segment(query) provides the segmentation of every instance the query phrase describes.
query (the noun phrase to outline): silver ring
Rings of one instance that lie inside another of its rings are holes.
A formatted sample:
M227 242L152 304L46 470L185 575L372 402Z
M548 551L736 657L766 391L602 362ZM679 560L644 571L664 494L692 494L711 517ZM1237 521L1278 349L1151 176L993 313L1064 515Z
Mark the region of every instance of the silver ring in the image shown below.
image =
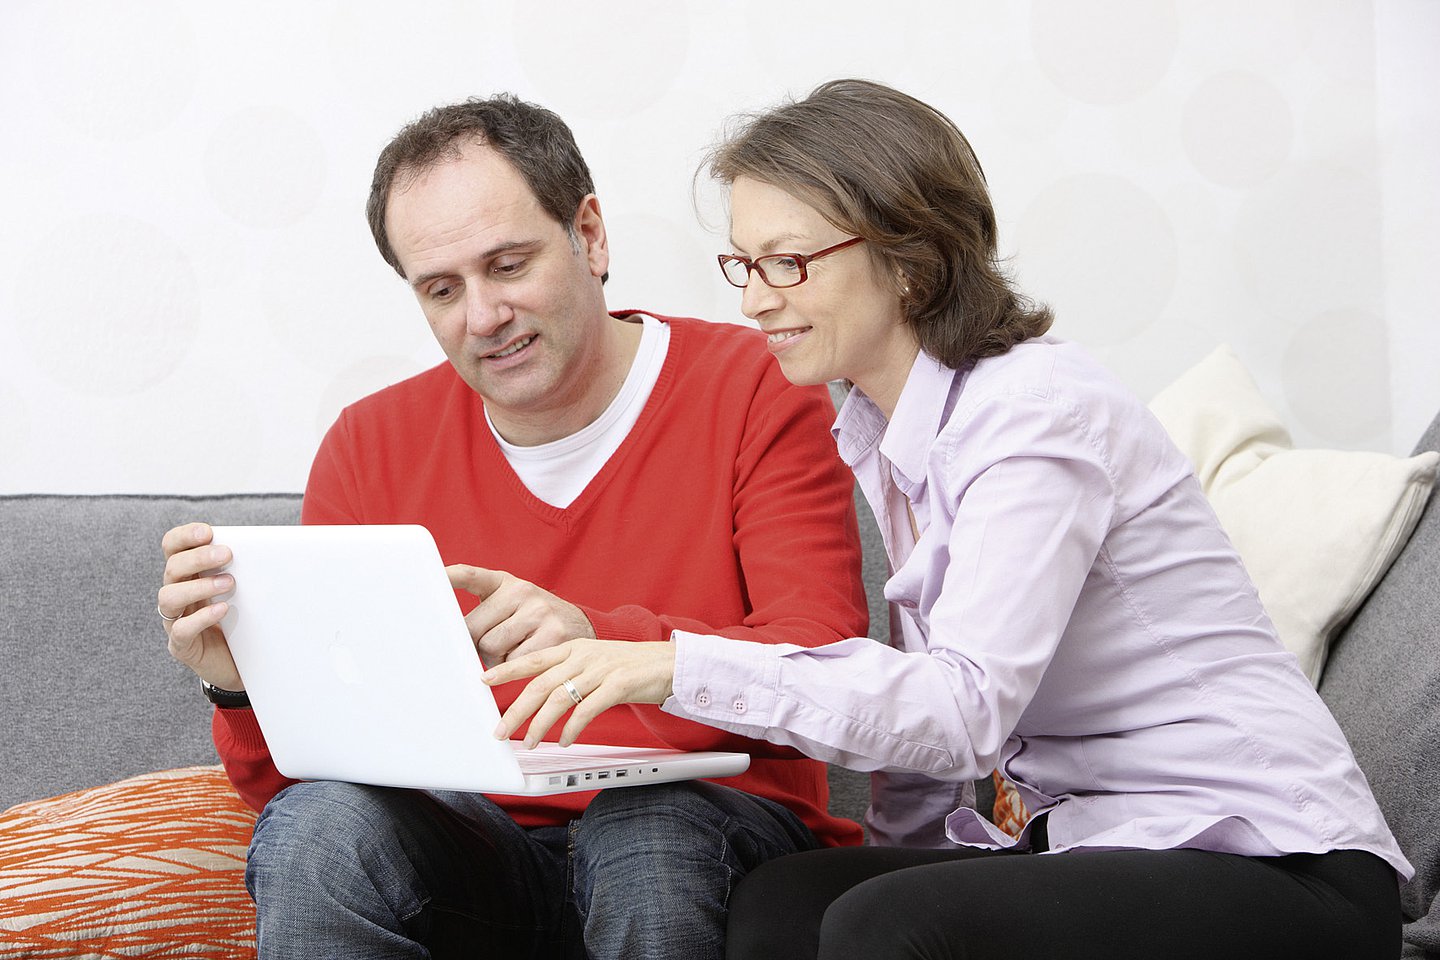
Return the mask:
M183 614L172 617L165 615L157 603L156 612L165 622L174 622L181 618Z
M571 679L567 679L562 682L561 686L577 706L583 701L584 697L578 690Z

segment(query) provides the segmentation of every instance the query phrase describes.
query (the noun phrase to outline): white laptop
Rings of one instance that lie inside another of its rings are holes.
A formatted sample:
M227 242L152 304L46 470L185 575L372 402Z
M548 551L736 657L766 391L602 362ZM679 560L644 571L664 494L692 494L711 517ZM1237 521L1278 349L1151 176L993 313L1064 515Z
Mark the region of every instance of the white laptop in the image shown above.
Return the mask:
M544 742L534 750L493 738L500 716L492 691L481 681L482 667L433 538L424 527L409 525L214 527L214 542L231 548L235 586L222 627L278 770L289 778L520 795L541 795L678 780L732 776L748 769L749 755L579 744L566 748Z

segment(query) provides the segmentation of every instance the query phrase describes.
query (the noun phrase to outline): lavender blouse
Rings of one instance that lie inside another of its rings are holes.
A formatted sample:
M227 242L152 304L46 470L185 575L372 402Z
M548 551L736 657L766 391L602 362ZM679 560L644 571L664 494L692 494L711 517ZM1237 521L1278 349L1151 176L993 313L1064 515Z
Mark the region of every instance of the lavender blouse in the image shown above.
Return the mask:
M891 646L860 637L813 649L751 643L678 631L674 693L663 709L723 729L795 747L819 759L872 772L873 803L867 817L874 843L911 846L1022 846L975 813L966 797L968 782L998 769L1015 784L1032 815L1047 811L1050 849L1193 848L1260 856L1347 848L1373 852L1407 877L1413 872L1394 841L1341 731L1277 636L1237 555L1204 497L1189 464L1140 401L1076 346L1046 336L957 372L920 353L890 421L858 389L851 392L833 428L841 457L850 465L877 519L890 561Z

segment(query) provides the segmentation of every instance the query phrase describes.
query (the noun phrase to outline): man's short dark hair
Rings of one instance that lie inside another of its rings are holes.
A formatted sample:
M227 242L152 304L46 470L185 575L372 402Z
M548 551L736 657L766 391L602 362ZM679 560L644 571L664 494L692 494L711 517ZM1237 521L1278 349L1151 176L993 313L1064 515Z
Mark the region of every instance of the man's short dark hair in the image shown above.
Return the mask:
M388 237L385 222L387 203L395 187L403 189L436 163L458 158L464 145L481 142L503 155L523 178L546 213L562 225L577 244L572 222L583 198L595 192L591 175L567 125L554 112L505 93L488 98L473 98L454 104L433 108L401 129L378 156L367 205L367 218L379 252L403 279L404 273Z

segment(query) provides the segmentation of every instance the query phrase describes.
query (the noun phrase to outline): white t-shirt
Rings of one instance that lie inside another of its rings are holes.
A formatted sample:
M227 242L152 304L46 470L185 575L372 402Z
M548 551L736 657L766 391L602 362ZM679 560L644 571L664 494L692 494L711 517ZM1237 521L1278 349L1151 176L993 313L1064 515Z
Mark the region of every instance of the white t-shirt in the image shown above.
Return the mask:
M562 509L574 501L618 448L636 422L657 381L667 354L670 335L669 326L652 317L642 314L642 337L630 370L619 392L600 417L574 434L549 443L533 446L518 446L503 440L486 412L486 420L504 455L523 483L540 500Z

